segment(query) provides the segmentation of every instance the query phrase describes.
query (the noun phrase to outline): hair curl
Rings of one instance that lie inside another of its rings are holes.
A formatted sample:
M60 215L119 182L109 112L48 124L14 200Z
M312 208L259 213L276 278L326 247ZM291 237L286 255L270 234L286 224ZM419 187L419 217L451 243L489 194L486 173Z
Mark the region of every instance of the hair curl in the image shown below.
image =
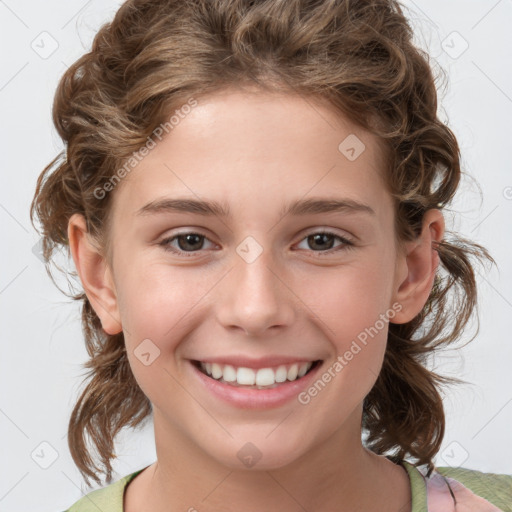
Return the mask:
M425 212L432 208L445 209L456 192L461 176L458 142L450 129L437 118L437 91L427 55L412 44L413 33L398 1L387 0L129 0L121 6L111 23L104 24L94 38L92 49L73 64L60 79L53 105L53 121L67 148L50 163L39 176L30 214L40 219L47 272L56 248L66 248L69 258L68 221L74 212L84 215L88 229L109 258L108 224L112 193L100 199L94 193L141 146L164 119L191 96L203 96L230 87L249 83L270 91L284 91L327 100L332 107L377 136L387 151L386 182L395 204L395 231L399 244L418 236ZM485 248L449 232L435 247L441 261L429 299L420 314L407 324L389 324L388 343L381 372L363 404L362 428L368 433L367 448L400 459L410 455L431 472L444 435L445 421L440 385L464 381L440 376L426 368L427 357L460 338L478 300L472 259L494 261ZM100 483L97 467L86 445L87 434L95 445L107 482L111 482L114 439L123 426L137 427L152 411L150 402L137 385L128 363L122 333L110 336L103 331L100 321L83 291L69 297L82 302L82 326L90 359L83 365L90 370L87 383L72 412L68 429L68 443L73 460L88 483L88 476Z

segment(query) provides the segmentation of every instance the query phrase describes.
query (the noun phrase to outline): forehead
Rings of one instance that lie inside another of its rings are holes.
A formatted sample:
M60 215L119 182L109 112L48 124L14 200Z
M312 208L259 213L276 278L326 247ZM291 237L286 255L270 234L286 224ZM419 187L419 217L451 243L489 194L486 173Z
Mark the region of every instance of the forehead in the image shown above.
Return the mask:
M225 90L199 100L173 127L156 145L119 184L115 193L116 210L120 208L127 214L135 211L149 200L174 194L206 197L248 208L281 208L283 204L309 193L316 195L337 194L357 200L367 199L377 202L383 188L384 159L381 146L375 136L364 130L339 113L325 100L306 96L277 93L231 90Z

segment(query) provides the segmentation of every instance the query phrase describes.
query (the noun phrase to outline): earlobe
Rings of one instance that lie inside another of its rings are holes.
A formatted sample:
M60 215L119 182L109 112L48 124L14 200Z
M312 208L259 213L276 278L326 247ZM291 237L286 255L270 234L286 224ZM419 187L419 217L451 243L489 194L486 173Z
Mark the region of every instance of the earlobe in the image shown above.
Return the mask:
M68 237L70 249L74 262L85 292L94 310L100 319L105 332L111 335L119 333L122 329L116 293L111 271L105 259L88 233L85 218L80 214L73 214L68 223Z
M410 321L421 312L431 292L439 262L439 256L435 247L436 243L442 240L445 228L443 215L440 210L432 209L426 212L424 216L421 235L415 240L407 243L405 254L398 256L404 260L406 270L404 275L397 276L395 287L394 302L398 302L402 307L393 319L393 323L402 324Z

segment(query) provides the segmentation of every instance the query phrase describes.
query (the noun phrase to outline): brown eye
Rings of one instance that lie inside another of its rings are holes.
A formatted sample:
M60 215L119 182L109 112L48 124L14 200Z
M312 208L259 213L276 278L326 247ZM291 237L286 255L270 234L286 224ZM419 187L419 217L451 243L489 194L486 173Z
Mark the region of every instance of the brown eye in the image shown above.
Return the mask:
M191 234L179 235L175 238L178 240L178 246L180 250L191 251L200 249L203 244L204 240L204 236L197 234L193 233Z
M306 242L307 247L300 248L308 250L318 253L319 256L325 254L331 254L338 251L349 249L354 247L354 243L346 238L331 232L322 231L313 233L304 238L301 242L302 243ZM336 239L342 243L337 246L334 246Z
M323 233L318 234L314 234L307 237L308 244L310 248L315 249L332 249L334 242L334 237L335 236Z
M166 250L171 252L188 256L186 253L191 253L190 255L203 249L205 240L209 241L206 236L198 233L191 232L189 233L183 233L172 236L163 240L158 244Z

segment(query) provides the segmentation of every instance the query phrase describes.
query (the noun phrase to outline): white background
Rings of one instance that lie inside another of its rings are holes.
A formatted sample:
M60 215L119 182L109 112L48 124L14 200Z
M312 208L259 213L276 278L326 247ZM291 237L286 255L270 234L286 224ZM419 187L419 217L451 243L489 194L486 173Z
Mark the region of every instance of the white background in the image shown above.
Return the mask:
M1 254L0 292L1 338L0 451L1 455L0 511L63 511L89 490L83 483L69 454L66 437L67 422L79 390L86 354L80 327L78 303L72 303L55 288L32 249L39 239L29 222L29 207L39 173L63 147L51 122L51 107L56 84L67 67L90 47L95 31L112 17L121 2L93 0L0 1L0 97L2 141L0 198ZM498 269L480 275L480 331L476 339L463 349L435 359L440 373L461 377L472 384L450 388L446 395L447 429L441 450L435 462L438 466L459 465L481 471L512 474L512 340L508 321L512 316L512 226L511 116L512 112L512 0L419 0L406 2L420 45L430 51L433 66L440 65L447 73L448 83L440 95L440 115L458 135L465 171L481 183L482 197L471 180L465 180L455 207L456 219L447 218L448 225L487 247L498 263ZM116 479L152 463L155 459L152 424L140 433L123 432L117 443ZM44 59L31 46L44 50L58 43L58 48ZM54 449L57 459L45 470L36 461L50 463Z

